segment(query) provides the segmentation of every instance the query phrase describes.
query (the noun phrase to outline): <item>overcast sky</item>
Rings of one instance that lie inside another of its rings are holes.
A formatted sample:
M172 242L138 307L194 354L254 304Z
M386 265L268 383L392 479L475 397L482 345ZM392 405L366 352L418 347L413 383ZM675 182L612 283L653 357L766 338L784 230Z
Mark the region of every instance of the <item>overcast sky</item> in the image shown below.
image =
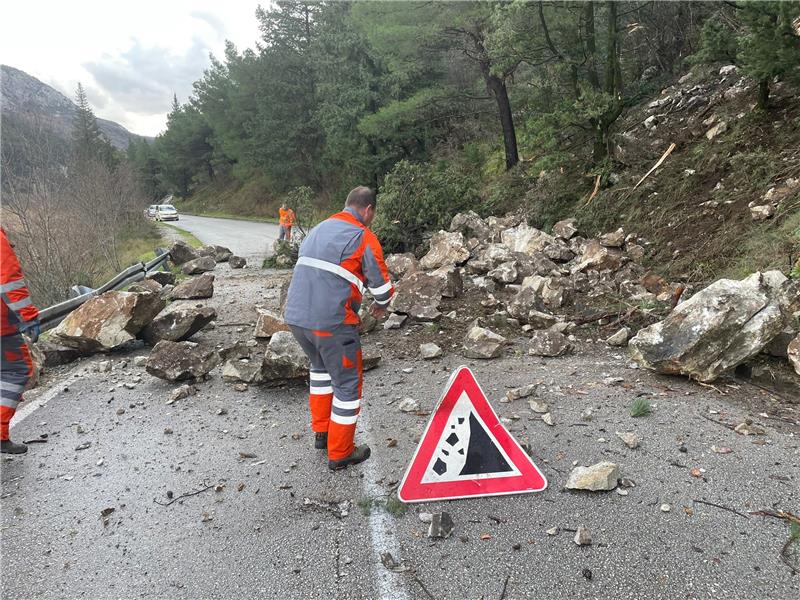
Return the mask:
M134 133L154 136L163 130L174 92L183 103L192 92L192 84L209 64L209 52L221 58L226 38L233 41L239 50L254 46L259 36L255 12L258 4L269 5L269 0L139 0L122 2L117 0L18 0L2 3L0 14L0 62L22 70L73 98L77 81L82 82L96 115L120 123Z

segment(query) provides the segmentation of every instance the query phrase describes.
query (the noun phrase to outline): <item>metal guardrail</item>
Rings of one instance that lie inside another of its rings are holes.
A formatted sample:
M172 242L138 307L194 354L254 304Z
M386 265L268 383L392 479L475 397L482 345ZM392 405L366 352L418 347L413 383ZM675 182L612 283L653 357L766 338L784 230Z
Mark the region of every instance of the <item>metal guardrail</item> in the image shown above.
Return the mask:
M39 312L39 317L42 331L50 329L56 326L70 313L92 298L100 295L108 291L123 288L131 284L144 279L146 275L164 264L170 255L163 249L157 249L158 256L147 263L139 262L129 267L98 288L44 309Z

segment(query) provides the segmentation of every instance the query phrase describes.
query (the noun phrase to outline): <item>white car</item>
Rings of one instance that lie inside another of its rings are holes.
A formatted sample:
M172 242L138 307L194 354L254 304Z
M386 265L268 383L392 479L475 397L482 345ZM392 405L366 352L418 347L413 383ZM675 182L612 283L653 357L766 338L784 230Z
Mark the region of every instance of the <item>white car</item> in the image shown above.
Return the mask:
M155 219L156 215L156 212L158 205L150 205L146 211L146 216L151 219Z
M172 220L177 221L179 220L179 216L178 212L175 207L169 204L163 204L161 205L157 205L155 213L155 219L158 221L168 221Z

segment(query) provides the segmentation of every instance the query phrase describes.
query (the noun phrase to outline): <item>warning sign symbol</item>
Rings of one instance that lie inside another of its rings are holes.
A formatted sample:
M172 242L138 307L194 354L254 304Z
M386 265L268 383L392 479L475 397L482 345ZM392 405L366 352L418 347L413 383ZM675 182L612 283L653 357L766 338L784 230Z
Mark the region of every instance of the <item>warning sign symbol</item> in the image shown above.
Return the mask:
M460 367L453 374L420 442L399 489L398 495L403 502L414 502L542 491L548 483L530 458L502 425L472 373L467 367Z

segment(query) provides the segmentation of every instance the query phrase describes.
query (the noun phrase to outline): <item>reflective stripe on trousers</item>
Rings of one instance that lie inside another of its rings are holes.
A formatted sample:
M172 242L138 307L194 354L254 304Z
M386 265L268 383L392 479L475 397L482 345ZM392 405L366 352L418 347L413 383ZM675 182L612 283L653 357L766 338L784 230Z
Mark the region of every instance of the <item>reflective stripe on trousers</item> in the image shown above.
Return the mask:
M1 337L0 344L0 439L8 439L9 433L9 424L21 399L24 390L32 374L33 367L29 351L21 334L17 333Z
M292 332L311 362L309 378L309 400L313 432L328 432L328 455L331 460L338 460L348 456L353 452L355 428L360 411L362 383L362 362L360 342L356 327L342 325L329 333L291 326Z

